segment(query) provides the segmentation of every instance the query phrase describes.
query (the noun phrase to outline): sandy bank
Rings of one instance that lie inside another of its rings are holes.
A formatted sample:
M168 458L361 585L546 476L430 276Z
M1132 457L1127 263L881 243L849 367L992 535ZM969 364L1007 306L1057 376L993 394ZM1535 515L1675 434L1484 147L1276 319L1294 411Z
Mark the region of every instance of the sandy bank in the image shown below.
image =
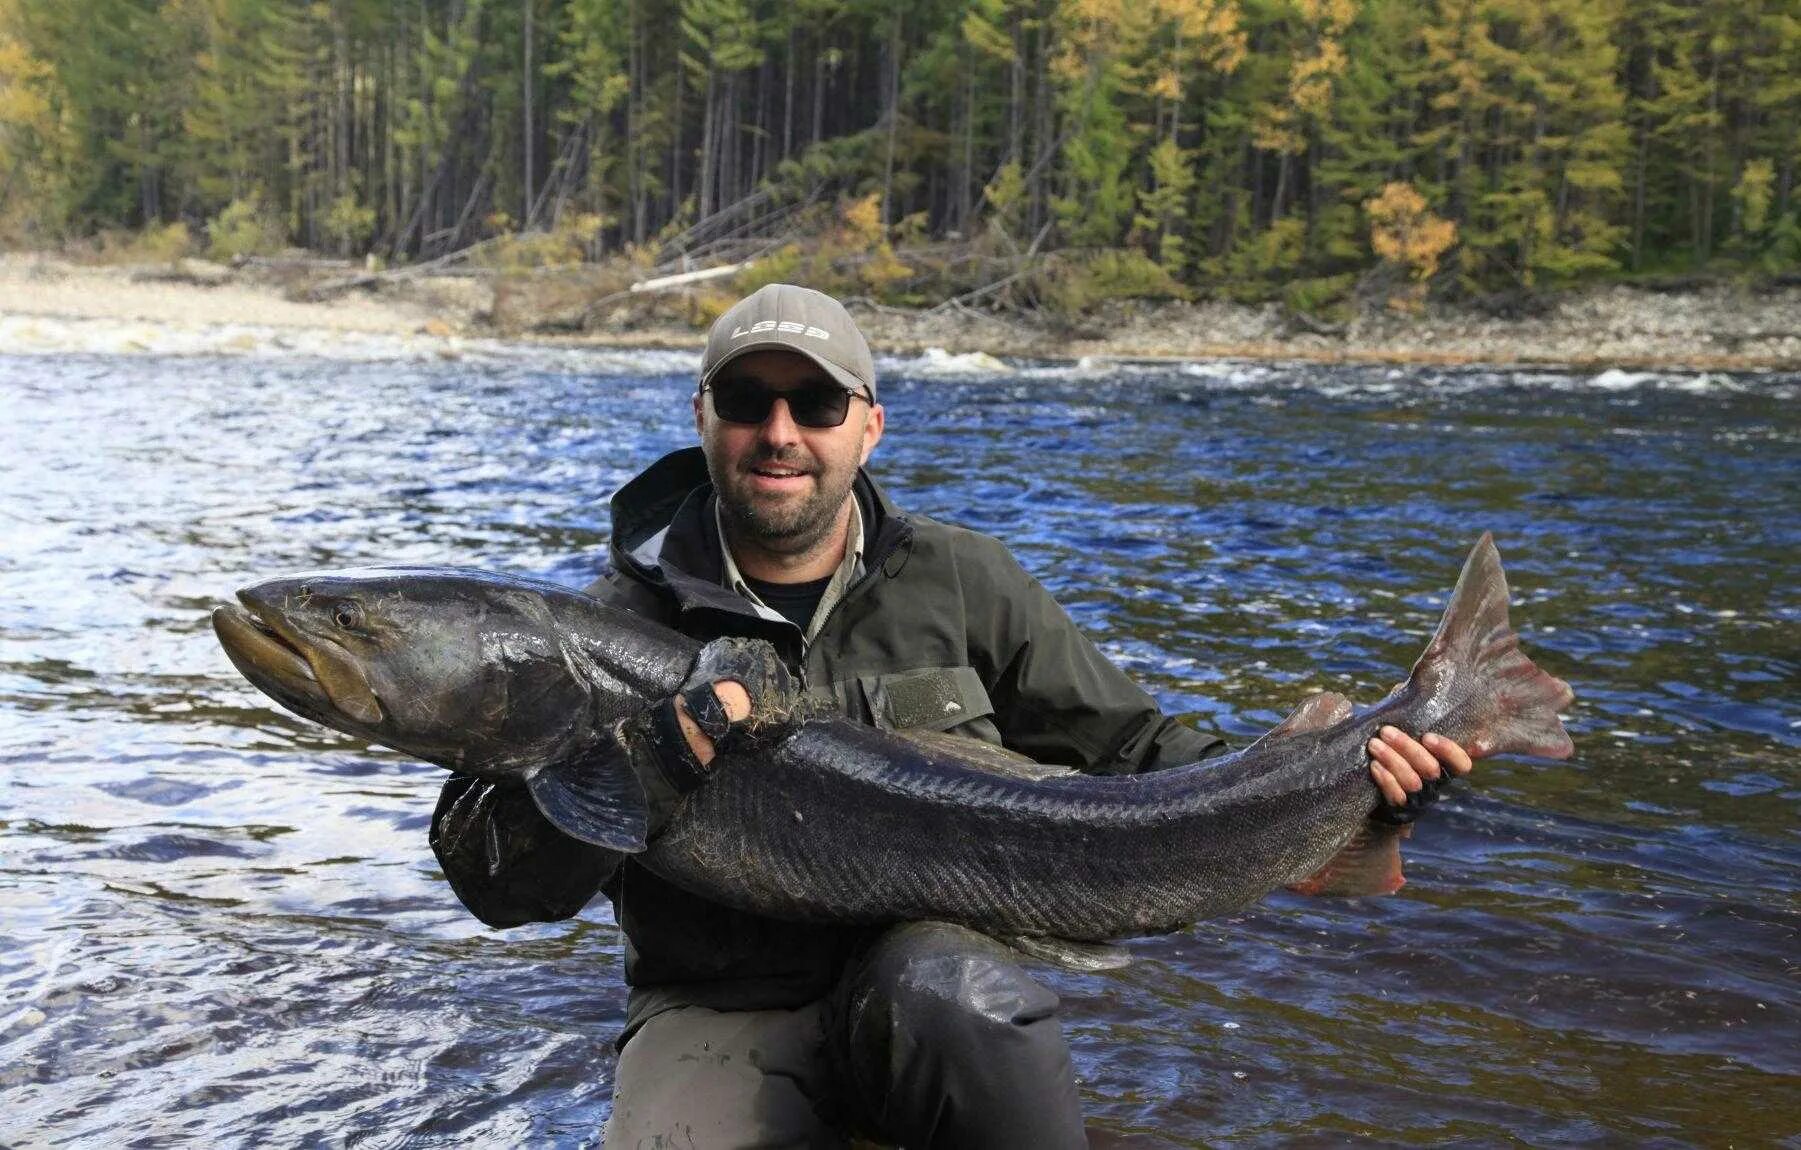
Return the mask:
M267 279L206 264L184 262L182 269L159 267L81 266L47 257L10 255L0 257L0 313L72 319L97 319L164 324L180 327L229 325L408 335L430 329L439 334L452 334L447 323L460 321L453 307L424 295L353 295L322 302L307 302L286 298L278 286Z
M1325 335L1276 306L1254 307L1226 303L1109 305L1069 332L971 311L923 312L852 303L877 353L910 355L941 347L949 352L1056 359L1232 358L1419 363L1567 364L1582 367L1801 370L1801 287L1755 292L1722 286L1684 294L1661 294L1618 286L1567 294L1542 315L1509 319L1436 308L1419 317L1371 313ZM0 351L122 350L173 353L254 352L266 344L303 350L328 346L341 355L397 348L408 354L453 354L471 343L491 345L501 338L489 322L494 297L487 282L474 276L394 280L317 302L294 297L292 278L266 269L231 270L203 264L138 268L80 266L46 256L0 256ZM705 334L681 323L635 319L625 311L601 316L598 327L576 335L524 336L529 342L561 346L699 349Z

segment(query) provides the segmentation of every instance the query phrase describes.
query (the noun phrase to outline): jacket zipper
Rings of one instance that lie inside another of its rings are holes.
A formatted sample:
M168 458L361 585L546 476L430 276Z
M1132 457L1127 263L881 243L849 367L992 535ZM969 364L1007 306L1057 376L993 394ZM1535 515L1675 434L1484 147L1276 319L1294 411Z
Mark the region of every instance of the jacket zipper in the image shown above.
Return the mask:
M867 564L863 576L852 583L832 606L814 632L815 637L824 634L831 622L843 605L869 586L896 549L892 547L881 558L881 563ZM800 675L803 691L807 686L807 659L813 644L803 629L801 640L801 660ZM896 542L896 548L909 542L909 534L904 534ZM910 533L910 525L905 530Z

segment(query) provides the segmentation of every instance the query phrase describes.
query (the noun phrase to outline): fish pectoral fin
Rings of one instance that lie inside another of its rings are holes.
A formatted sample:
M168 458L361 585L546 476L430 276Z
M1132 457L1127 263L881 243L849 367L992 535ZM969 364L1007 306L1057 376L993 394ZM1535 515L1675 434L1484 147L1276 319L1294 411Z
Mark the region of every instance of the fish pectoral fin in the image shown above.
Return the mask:
M1390 894L1399 890L1405 883L1398 844L1411 833L1412 825L1390 826L1373 822L1366 823L1328 863L1308 878L1290 885L1289 889L1301 894L1347 897Z
M1121 969L1133 962L1131 953L1122 948L1106 944L1086 943L1046 936L1007 936L1000 940L1023 955L1070 971L1087 972Z
M529 777L527 785L538 808L550 822L565 833L584 842L625 853L636 853L645 850L648 830L648 810L645 796L623 748L610 747L579 759L546 767Z

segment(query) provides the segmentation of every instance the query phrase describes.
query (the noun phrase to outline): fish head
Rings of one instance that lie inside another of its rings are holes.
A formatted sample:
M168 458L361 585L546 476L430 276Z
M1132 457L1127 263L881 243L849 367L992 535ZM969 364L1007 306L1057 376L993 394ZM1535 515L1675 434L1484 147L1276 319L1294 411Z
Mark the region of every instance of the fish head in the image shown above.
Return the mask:
M240 589L237 604L222 605L212 614L215 631L235 667L263 692L302 717L454 770L492 777L519 777L562 754L592 726L590 689L566 655L542 589L529 582L431 568L368 568L277 578Z

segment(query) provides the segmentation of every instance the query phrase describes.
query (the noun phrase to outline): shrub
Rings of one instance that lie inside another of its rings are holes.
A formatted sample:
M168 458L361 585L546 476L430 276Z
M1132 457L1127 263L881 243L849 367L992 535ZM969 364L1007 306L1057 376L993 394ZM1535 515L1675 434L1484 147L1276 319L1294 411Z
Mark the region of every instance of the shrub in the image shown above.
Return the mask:
M1118 299L1188 299L1189 293L1167 270L1140 251L1125 249L1101 249L1083 252L1059 253L1046 258L1035 277L1038 297L1051 313L1073 318L1106 301Z
M523 272L540 269L567 268L583 263L590 254L596 239L608 221L601 215L592 213L570 213L560 217L553 229L500 236L480 251L477 263L505 272ZM489 216L490 222L510 223L510 218L502 211Z
M1284 302L1294 311L1308 315L1319 315L1329 311L1336 313L1343 310L1340 306L1347 300L1357 280L1354 272L1337 275L1291 281L1284 289Z
M111 229L102 231L93 236L89 250L92 259L102 264L172 264L190 253L193 243L185 222L178 221L167 225L154 224L138 232Z
M365 247L373 233L376 220L375 208L361 205L354 194L347 194L332 202L322 221L322 231L333 242L340 254L348 255Z
M795 283L803 261L802 250L798 244L790 243L769 255L757 260L734 277L734 286L741 296L746 296L771 283Z
M224 261L240 256L271 254L283 248L284 230L265 212L259 196L253 192L249 197L234 200L207 224L208 254L212 259Z

